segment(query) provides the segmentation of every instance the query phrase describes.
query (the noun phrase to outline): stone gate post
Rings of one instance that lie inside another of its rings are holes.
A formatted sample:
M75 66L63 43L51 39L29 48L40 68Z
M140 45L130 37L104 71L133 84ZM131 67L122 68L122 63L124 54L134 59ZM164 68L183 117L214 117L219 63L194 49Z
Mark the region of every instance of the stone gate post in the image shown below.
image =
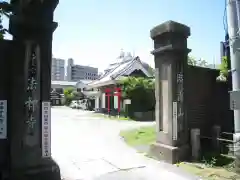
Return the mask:
M185 111L185 98L184 89L186 85L185 77L186 77L187 60L188 54L190 51L187 47L187 39L190 34L190 28L185 25L172 21L168 21L155 27L151 30L150 35L154 42L154 49L151 53L154 55L156 72L155 76L156 80L155 86L156 106L156 110L157 138L156 143L152 145L151 150L154 155L171 163L176 163L177 161L185 159L189 154L189 147L188 136L189 132L187 127L187 123Z
M10 59L11 54L11 50L12 42L7 40L0 40L0 55L1 53L0 62L0 83L1 81L0 90L0 179L1 179L5 178L8 173L9 167L9 143L7 135L8 135L8 127L9 129L7 118L8 120L8 103L7 101L9 97L9 86L10 78L9 67L11 67L11 57Z
M10 179L15 180L19 179L32 180L61 180L60 171L58 166L51 157L51 113L50 100L51 78L52 43L52 35L57 26L57 22L53 22L53 13L58 3L58 0L42 0L26 1L11 1L14 11L10 18L9 30L13 36L12 59L12 65L10 69L11 72L8 104L9 110L9 122L10 130L8 134L10 143Z

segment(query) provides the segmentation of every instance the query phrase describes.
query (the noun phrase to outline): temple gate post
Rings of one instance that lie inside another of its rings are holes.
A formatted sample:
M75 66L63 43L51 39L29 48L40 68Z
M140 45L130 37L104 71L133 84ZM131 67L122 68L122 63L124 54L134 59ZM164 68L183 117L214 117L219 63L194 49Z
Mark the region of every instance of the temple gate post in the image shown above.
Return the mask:
M4 178L8 177L9 171L9 143L8 134L9 134L8 127L9 129L8 120L8 105L9 93L10 87L9 89L10 78L11 74L10 74L9 70L11 67L11 55L12 53L11 48L13 44L12 41L6 40L0 40L0 55L1 53L0 60L0 83L1 81L0 90L0 179L4 179Z
M187 125L186 112L185 106L186 100L184 92L184 88L186 88L186 80L185 82L187 63L187 58L190 51L187 47L187 39L190 35L190 28L185 25L172 21L168 21L155 27L150 31L150 35L154 42L154 50L151 52L154 56L156 73L155 75L156 81L155 85L156 107L156 111L157 137L156 142L151 147L151 152L159 158L171 163L175 163L180 160L184 160L189 154L189 133Z
M10 128L9 136L10 146L10 179L16 180L20 179L33 180L61 180L60 171L58 166L51 157L51 111L50 100L51 78L52 43L52 35L58 24L53 21L53 13L58 3L58 0L34 0L22 1L12 0L11 3L14 11L10 18L9 30L13 37L13 47L11 72L10 83L10 95L8 107L10 112L8 116Z

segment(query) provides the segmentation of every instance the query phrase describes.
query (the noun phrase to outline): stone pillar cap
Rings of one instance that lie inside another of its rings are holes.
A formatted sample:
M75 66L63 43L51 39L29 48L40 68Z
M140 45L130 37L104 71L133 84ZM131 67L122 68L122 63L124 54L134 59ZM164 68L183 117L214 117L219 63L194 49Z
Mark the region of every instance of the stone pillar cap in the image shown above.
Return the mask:
M183 24L173 21L170 20L170 21L165 22L153 28L150 32L150 36L153 40L154 39L158 36L168 32L179 33L180 33L187 37L190 36L190 27L187 26Z

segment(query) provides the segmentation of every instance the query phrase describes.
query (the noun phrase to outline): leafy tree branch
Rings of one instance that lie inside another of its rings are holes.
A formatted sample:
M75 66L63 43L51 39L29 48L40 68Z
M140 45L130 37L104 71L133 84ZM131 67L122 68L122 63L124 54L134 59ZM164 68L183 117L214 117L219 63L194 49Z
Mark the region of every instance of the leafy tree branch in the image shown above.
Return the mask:
M192 56L188 56L188 65L195 66L206 67L207 66L207 62L205 60L201 59L197 60L193 57Z
M5 1L1 1L0 4L0 39L3 39L5 34L7 34L5 33L9 31L8 30L4 28L2 23L3 19L3 16L7 16L5 17L9 18L11 13L12 9L11 5L7 2Z
M222 81L223 82L227 81L228 73L228 60L226 56L223 56L222 59L220 66L220 73L218 77L217 78L218 81Z

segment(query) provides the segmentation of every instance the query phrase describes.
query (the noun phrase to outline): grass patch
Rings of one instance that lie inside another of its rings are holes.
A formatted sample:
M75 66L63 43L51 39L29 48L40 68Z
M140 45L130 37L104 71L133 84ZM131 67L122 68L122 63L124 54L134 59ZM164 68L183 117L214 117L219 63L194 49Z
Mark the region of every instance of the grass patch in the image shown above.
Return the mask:
M234 172L233 169L233 158L223 155L217 155L213 153L208 153L203 155L203 156L199 162L181 162L175 165L178 167L188 172L196 175L204 179L213 180L236 180L240 179L240 175ZM156 130L155 126L150 126L146 127L139 127L141 128L125 131L120 132L120 136L122 136L127 144L136 148L138 146L149 145L155 142L156 138ZM146 152L145 151L145 155L150 158L156 159L158 158L154 157Z
M219 167L217 166L212 166L212 167L204 163L182 162L177 164L176 165L176 166L186 171L196 175L204 179L211 180L236 180L240 179L240 176L236 173L229 169L228 170L228 166Z
M120 136L122 136L126 142L128 144L132 146L143 145L149 145L155 141L156 139L156 133L155 126L151 126L149 127L141 127L137 129L126 131L124 131L120 132Z
M120 117L116 116L106 115L107 114L94 113L93 115L94 117L98 117L106 119L115 120L125 120L123 121L133 120L129 117L119 116Z

